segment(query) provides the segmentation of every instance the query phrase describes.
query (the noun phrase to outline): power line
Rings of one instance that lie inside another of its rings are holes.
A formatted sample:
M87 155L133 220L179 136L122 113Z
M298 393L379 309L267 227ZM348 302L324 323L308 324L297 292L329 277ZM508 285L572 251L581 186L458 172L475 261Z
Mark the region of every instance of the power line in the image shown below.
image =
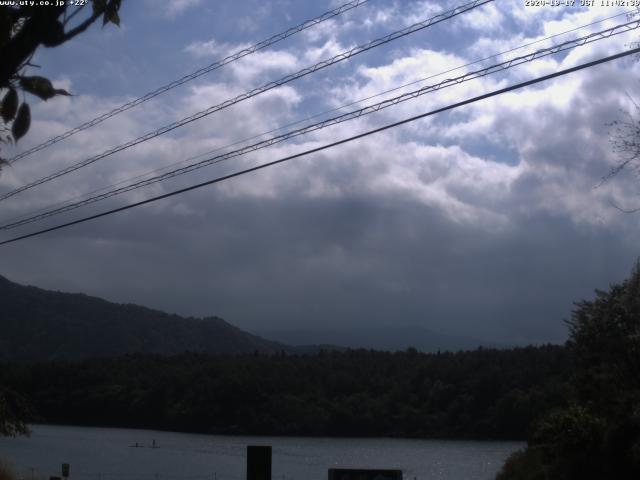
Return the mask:
M202 157L264 136L299 124L346 108L387 94L463 68L481 63L487 60L501 56L560 36L622 16L636 15L634 11L630 10L611 16L533 41L468 63L451 68L442 72L431 75L342 105L281 126L262 133L250 136L182 160L129 178L53 204L30 212L21 214L8 218L5 225L0 225L0 229L8 229L32 222L27 220L37 220L48 217L53 208L56 214L63 206L67 212L66 206L77 208L85 204L76 206L81 199L87 199L96 193L103 192L123 184L157 173L167 170L172 167L190 162ZM45 212L46 217L39 217L40 212ZM19 219L26 221L17 225Z
M0 246L15 242L54 231L127 210L204 187L259 170L353 141L430 116L473 103L561 76L634 54L640 53L640 47L602 58L530 80L516 84L421 114L343 139L260 165L249 168L164 194L97 214L16 237L0 242Z
M21 187L0 195L0 201L7 199L17 194L94 163L99 160L156 137L233 105L263 93L347 59L359 54L444 21L496 0L473 0L475 1L457 7L453 9L412 25L403 29L354 48L299 71L240 95L234 98L213 106L123 144L112 148L102 153L76 163L54 173L39 179Z
M272 45L305 30L369 2L371 0L352 0L336 8L272 36L251 46L236 52L224 58L158 88L148 93L80 125L61 134L53 137L9 159L9 163L13 163L36 152L55 144L77 133L92 127L110 118L135 107L147 101L168 91L240 59Z
M214 164L274 145L295 137L368 115L398 104L435 91L502 71L551 55L634 30L640 27L640 19L622 24L550 47L546 48L452 78L444 80L436 84L425 86L413 91L334 117L228 152L149 178L97 195L12 222L0 225L0 229L7 230L28 224L82 207L124 193L134 190Z

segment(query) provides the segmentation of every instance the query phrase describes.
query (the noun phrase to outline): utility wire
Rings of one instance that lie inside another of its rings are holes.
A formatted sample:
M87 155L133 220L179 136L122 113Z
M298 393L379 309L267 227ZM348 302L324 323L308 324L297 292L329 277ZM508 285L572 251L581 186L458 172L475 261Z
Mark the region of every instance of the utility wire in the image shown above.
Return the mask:
M134 203L93 215L16 237L0 242L0 246L8 244L68 227L151 203L233 178L315 153L400 126L417 120L473 103L561 76L634 54L640 53L640 47L585 63L553 73L522 82L478 96L399 121L327 144L233 173L215 178L210 180Z
M368 115L381 110L435 91L502 71L554 54L640 28L640 20L623 24L524 55L478 70L456 77L444 80L436 84L426 86L374 104L298 129L219 155L146 179L60 207L0 226L0 230L6 230L14 228L82 207L123 193L131 191L217 163L277 144L295 137Z
M217 152L285 129L325 115L342 110L346 108L402 89L461 69L470 66L478 64L490 59L498 57L569 33L622 16L636 15L634 11L630 10L589 23L518 46L468 63L451 68L445 71L422 78L342 105L278 127L265 132L241 139L233 142L168 165L163 167L151 170L120 181L76 196L30 212L16 215L5 220L7 224L1 225L0 229L14 228L8 224L19 219L30 219L42 212L47 212L52 209L76 203L81 199L87 199L93 195L148 176L168 170L173 167L186 164L200 158Z
M315 72L364 52L421 30L469 11L496 0L474 0L474 1L460 6L390 34L354 48L299 71L240 95L234 98L213 106L123 144L112 148L102 153L76 163L54 173L16 189L0 195L0 201L7 199L17 194L89 165L101 159L156 137L233 105Z
M55 144L77 133L92 127L110 118L135 107L153 98L199 77L272 45L305 30L360 6L371 0L352 0L336 8L272 36L251 46L236 52L224 58L169 83L97 117L29 149L9 159L9 163L13 163L36 152Z

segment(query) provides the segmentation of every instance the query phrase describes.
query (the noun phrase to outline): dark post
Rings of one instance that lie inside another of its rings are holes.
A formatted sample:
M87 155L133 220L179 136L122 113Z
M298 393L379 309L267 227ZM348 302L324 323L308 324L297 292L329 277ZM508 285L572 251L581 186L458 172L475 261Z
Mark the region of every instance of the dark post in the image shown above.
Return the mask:
M402 470L390 469L338 469L330 468L328 471L328 479L331 480L402 480L403 477Z
M247 480L272 480L272 446L247 446Z

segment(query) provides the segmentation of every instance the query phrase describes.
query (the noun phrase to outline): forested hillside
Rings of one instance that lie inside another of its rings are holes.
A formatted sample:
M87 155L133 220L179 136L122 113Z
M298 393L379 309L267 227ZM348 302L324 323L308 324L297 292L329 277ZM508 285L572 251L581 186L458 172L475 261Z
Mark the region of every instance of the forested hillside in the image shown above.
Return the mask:
M276 352L289 347L250 334L217 317L201 318L186 318L131 304L121 305L85 295L56 292L16 284L0 276L0 297L2 301L0 319L0 361L41 361L102 357L134 353L178 354L186 351L231 354L251 353L257 350L261 352Z
M21 393L31 405L36 421L70 424L149 428L198 432L282 435L378 436L524 439L534 420L543 412L564 404L569 359L563 346L546 346L500 350L479 350L459 353L422 354L412 350L396 353L356 350L344 352L324 352L311 356L285 355L210 356L199 354L186 354L170 357L142 355L68 363L28 365L5 364L0 366L0 382Z

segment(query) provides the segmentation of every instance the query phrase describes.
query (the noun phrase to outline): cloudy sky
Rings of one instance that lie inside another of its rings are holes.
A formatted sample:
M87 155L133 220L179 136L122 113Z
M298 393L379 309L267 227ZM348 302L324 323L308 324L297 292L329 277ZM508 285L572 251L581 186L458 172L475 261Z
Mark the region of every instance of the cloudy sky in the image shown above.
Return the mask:
M640 97L638 60L629 57L496 97L213 186L0 248L0 273L14 281L57 290L82 292L120 302L132 302L185 315L216 315L251 331L417 325L448 334L465 334L486 341L517 344L564 341L572 302L625 278L638 255L639 214L625 214L613 207L640 208L640 177L630 168L602 186L600 180L621 158L611 151L608 124L634 111L633 99ZM2 202L0 221L11 219L207 152L231 150L300 126L628 21L623 14L624 8L564 6L527 7L524 0L499 0L272 90ZM121 28L96 26L62 47L39 51L32 74L44 74L75 95L43 102L29 96L33 118L31 132L14 148L2 147L8 157L210 63L340 5L344 1L260 0L131 0L123 2ZM0 192L5 192L337 54L464 3L409 0L371 0L363 6L188 83L123 114L15 163L0 175ZM628 49L639 35L634 31L419 97L367 117L325 129L81 209L0 234L1 240L92 214L312 148L477 95ZM448 71L527 44L531 45L452 71Z

